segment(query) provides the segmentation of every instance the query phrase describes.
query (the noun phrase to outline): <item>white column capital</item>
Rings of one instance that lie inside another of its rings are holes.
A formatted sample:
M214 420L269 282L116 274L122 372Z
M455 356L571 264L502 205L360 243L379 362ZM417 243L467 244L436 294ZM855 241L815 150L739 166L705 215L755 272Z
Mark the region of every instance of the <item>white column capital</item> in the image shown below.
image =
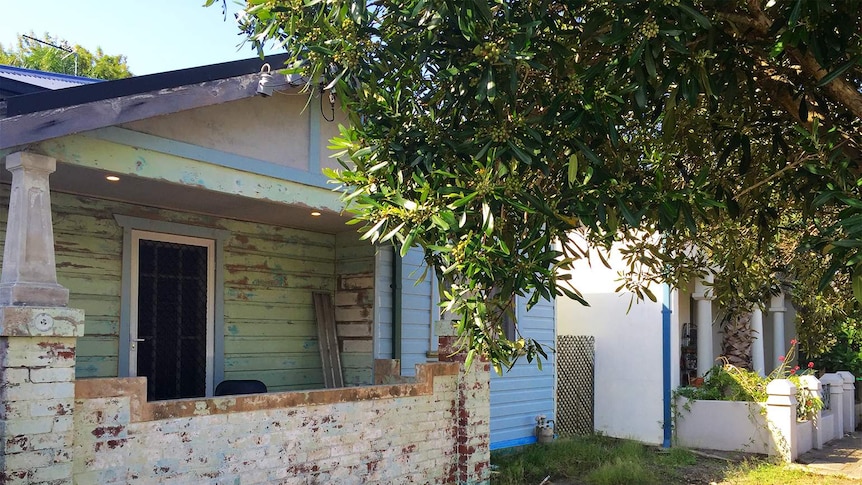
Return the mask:
M785 296L783 292L771 297L770 304L768 311L771 313L786 312L787 310L785 303Z
M713 277L711 274L706 274L704 278L695 282L695 288L692 294L692 298L699 301L702 300L713 300L714 296L712 287Z
M56 160L55 158L28 152L17 152L6 156L6 168L10 171L14 171L21 168L34 170L50 174L56 170Z

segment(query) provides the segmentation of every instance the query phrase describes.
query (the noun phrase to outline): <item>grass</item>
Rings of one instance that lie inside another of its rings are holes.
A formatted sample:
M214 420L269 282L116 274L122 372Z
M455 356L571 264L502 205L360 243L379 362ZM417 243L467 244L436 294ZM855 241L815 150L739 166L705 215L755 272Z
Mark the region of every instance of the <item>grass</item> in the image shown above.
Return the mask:
M502 485L538 484L549 475L555 480L588 476L589 483L597 485L610 485L618 483L645 484L655 483L654 478L645 465L647 461L646 447L637 442L615 440L600 436L587 436L583 437L560 439L549 445L536 445L525 447L515 452L496 453L492 455L492 463L498 467L498 473L492 479L492 483Z
M841 485L860 482L838 477L812 475L801 470L766 462L745 462L732 468L728 476L728 481L736 485L807 485L811 484L826 485Z
M814 475L761 459L733 462L701 456L683 448L662 449L646 446L637 442L594 435L582 437L563 437L548 445L532 445L512 451L506 450L492 453L491 461L495 469L491 481L491 485L537 485L547 478L555 485L664 485L710 483L749 485L812 485L842 485L856 482L840 478Z

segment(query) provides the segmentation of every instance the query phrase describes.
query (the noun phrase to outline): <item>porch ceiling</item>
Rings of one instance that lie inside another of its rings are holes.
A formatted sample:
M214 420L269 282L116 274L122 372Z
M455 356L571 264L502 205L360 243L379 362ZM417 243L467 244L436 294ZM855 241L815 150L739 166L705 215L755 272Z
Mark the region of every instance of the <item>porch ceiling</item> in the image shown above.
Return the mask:
M50 176L50 190L84 196L88 196L161 208L295 228L332 234L355 230L345 224L351 217L336 212L299 205L289 205L227 194L209 190L129 175L121 175L121 181L111 182L104 179L108 172L64 163L57 163L57 171ZM0 169L0 183L11 183L11 173ZM312 210L318 210L322 215L315 217L311 215Z

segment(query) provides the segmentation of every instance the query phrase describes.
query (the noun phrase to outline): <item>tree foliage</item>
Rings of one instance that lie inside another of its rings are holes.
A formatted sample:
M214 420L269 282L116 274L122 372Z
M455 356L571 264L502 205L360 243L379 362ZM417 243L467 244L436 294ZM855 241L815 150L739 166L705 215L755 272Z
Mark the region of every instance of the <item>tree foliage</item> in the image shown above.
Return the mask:
M0 44L0 64L57 73L108 80L125 78L133 75L128 68L126 57L122 55L109 55L104 53L99 46L94 53L78 45L73 46L66 41L52 36L46 33L40 40L62 47L62 49L38 42L19 35L15 46L6 49ZM38 38L31 32L28 37Z
M641 297L654 299L649 283L678 284L706 271L716 272L714 292L732 307L747 309L781 287L799 284L835 289L837 306L848 293L830 282L852 280L862 296L862 205L858 190L862 156L862 11L854 1L778 0L370 0L249 0L240 24L254 44L279 42L293 58L285 70L303 75L312 89L334 89L351 122L332 143L340 150L345 169L331 175L345 187L347 200L370 240L424 248L426 260L440 275L448 305L463 316L457 328L467 348L488 356L495 365L508 365L518 356L539 357L542 347L527 337L507 340L491 310L514 295L528 296L531 302L561 294L583 301L561 276L576 260L589 257L587 246L568 236L579 231L593 247L623 244L628 265L623 286Z

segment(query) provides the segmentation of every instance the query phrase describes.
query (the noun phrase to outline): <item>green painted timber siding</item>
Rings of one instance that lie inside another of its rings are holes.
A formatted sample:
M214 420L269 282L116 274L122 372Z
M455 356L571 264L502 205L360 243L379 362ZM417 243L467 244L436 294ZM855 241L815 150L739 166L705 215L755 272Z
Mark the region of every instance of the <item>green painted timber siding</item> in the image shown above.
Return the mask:
M373 248L366 242L359 243L353 234L341 236L161 209L59 193L52 193L56 256L59 283L70 289L70 306L86 311L85 335L78 341L77 378L118 376L118 362L121 304L122 251L123 231L114 218L115 214L224 230L230 233L224 245L224 313L225 379L259 378L273 391L319 388L323 383L312 297L313 291L329 291L341 302L339 329L347 333L342 340L346 383L358 384L371 383L371 316L363 334L364 314L373 315L373 282L363 282L363 275L373 275ZM5 238L9 185L0 185L0 246ZM364 293L362 285L369 286L372 291ZM345 273L336 279L336 268ZM344 288L337 291L338 281Z

